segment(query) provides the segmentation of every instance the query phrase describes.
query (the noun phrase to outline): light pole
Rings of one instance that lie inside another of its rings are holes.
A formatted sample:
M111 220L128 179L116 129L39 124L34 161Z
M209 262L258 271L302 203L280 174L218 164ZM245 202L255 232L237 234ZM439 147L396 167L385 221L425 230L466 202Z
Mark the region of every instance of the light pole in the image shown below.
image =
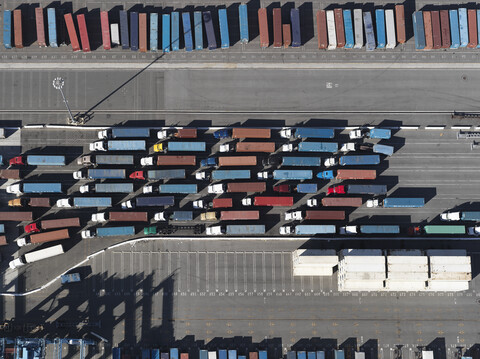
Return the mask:
M52 83L52 84L55 89L59 90L62 96L64 102L68 111L70 118L71 124L78 124L78 122L73 116L68 104L68 102L65 97L64 93L62 89L64 85L64 79L60 77L55 77Z

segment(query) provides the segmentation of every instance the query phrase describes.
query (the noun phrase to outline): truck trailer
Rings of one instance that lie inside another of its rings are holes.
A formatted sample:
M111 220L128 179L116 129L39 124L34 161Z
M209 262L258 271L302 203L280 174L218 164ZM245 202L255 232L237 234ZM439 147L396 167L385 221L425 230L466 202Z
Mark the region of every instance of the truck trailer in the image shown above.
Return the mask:
M174 205L174 196L154 196L152 197L138 197L132 200L129 200L121 203L121 207L124 209L128 209L138 207L148 207L165 206L169 206Z
M73 173L73 178L76 179L94 179L92 180L99 179L126 179L126 169L89 169L87 170L80 170Z
M93 192L98 193L133 193L134 191L133 183L99 183L92 185L82 185L79 189L81 193L89 193Z
M379 155L353 155L349 156L344 156L340 157L339 163L341 166L352 165L376 165L380 163L380 159Z

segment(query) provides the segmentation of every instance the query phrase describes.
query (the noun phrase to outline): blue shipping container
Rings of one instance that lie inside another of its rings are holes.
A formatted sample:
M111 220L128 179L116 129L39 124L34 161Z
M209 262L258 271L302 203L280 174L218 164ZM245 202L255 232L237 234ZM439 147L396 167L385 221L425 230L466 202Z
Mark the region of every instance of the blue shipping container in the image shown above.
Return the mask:
M130 15L130 40L131 50L134 51L138 51L138 43L139 39L138 34L139 29L138 18L138 12L131 12Z
M229 48L230 44L229 37L228 22L227 17L227 13L226 9L220 9L218 10L219 22L220 29L221 45L221 49L225 49Z
M237 351L235 350L229 350L228 353L228 359L237 359Z
M97 228L97 236L99 237L112 236L128 236L135 235L135 230L134 226L124 226L120 227L103 227Z
M199 357L199 359L208 359L208 351L206 350L200 350Z
M240 5L239 6L239 14L240 34L240 39L241 43L248 43L249 39L248 18L247 6L246 4L242 4Z
M117 347L116 347L112 349L112 358L115 359L121 359L121 349Z
M157 51L158 49L158 14L156 13L151 13L150 16L150 50L153 51Z
M162 17L162 46L163 52L167 52L166 53L170 52L170 15L168 14L163 14Z
M267 352L266 350L263 350L259 351L259 359L267 359Z
M300 19L299 10L294 8L290 10L291 27L292 35L292 41L291 46L293 47L297 47L301 46L302 43L301 38L301 32Z
M317 184L298 184L296 188L297 189L297 193L316 193L317 191Z
M110 197L76 197L73 199L74 203L74 207L82 208L93 207L111 207L112 205L112 201Z
M142 349L142 359L150 359L150 350L148 349Z
M297 128L295 131L295 137L300 138L334 138L334 129L328 128L311 128L303 127L301 128Z
M301 142L298 146L298 151L301 152L324 152L333 153L338 151L338 143L334 142Z
M167 150L171 152L171 151L176 152L189 152L193 151L198 152L205 152L206 150L206 143L204 142L174 142L170 141L167 146Z
M178 12L172 12L171 15L171 39L172 51L178 51L180 47L180 32L179 28L180 28L179 24L180 20Z
M129 49L130 47L129 38L128 21L127 12L123 10L119 10L120 26L120 35L121 39L122 49Z
M361 226L360 227L360 232L366 234L399 234L400 230L398 225L363 225Z
M227 351L225 350L219 350L218 353L219 354L218 357L220 359L227 359Z
M325 359L325 352L323 351L317 351L316 353L317 359Z
M160 353L159 349L152 349L151 356L152 359L160 359Z
M321 157L283 157L282 160L282 165L285 166L321 166Z
M202 13L199 11L195 11L194 14L194 19L195 39L195 49L198 50L203 50L203 32L202 17Z
M304 351L297 351L297 359L307 359L306 356L306 352Z
M179 358L178 353L178 348L170 348L170 359L177 359Z
M417 50L421 50L425 48L426 44L424 27L423 18L423 14L421 11L417 11L412 14L413 27L414 31L415 43L415 47Z
M203 13L203 19L206 33L207 37L208 49L210 50L214 50L217 48L216 41L212 18L211 13L210 11L206 11L204 12Z
M383 9L376 9L375 12L376 27L377 39L377 47L380 48L385 48L386 42L386 38L385 17L385 13Z
M183 26L184 38L185 50L188 51L193 51L193 41L191 25L190 13L189 12L186 12L182 13L182 22Z
M56 18L55 9L53 8L49 8L47 9L48 29L48 34L50 47L58 47L57 36L56 22Z
M27 158L27 164L30 165L43 166L41 165L56 166L64 166L65 164L65 156L61 155L28 155Z
M367 51L371 51L375 50L376 46L376 44L374 32L373 28L372 17L370 12L364 12L363 15L364 26L365 30L366 40L366 49Z
M307 358L310 359L316 359L316 353L314 352L309 351L307 354Z
M455 49L459 48L460 44L459 20L458 15L458 11L456 10L449 10L450 29L451 33L451 44L450 49Z
M3 17L4 24L3 29L3 38L4 46L7 50L12 48L11 42L12 38L12 12L9 10L4 10Z
M194 194L198 192L196 184L161 184L159 187L159 192L162 193L179 193L190 194Z
M273 175L274 179L279 180L299 180L312 179L313 175L312 171L310 170L274 170Z
M337 359L345 359L344 352L343 350L334 350L334 358Z
M250 179L251 175L249 170L214 170L211 175L213 180L234 179Z
M468 26L467 9L465 8L459 8L458 11L459 20L460 38L460 47L467 47L469 41Z
M352 19L351 10L343 10L343 14L345 33L345 48L353 48L354 44L354 36Z

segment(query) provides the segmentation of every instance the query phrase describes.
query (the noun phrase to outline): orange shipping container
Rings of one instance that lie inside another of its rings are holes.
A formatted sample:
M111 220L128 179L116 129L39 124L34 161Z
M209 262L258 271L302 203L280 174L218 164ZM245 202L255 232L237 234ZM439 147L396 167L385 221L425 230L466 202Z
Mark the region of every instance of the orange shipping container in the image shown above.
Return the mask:
M327 28L326 18L326 14L325 10L319 10L316 15L317 21L317 26L318 48L321 49L326 49L328 45Z
M433 42L433 49L440 49L442 45L441 36L440 18L440 14L439 11L431 11L432 22Z
M14 21L14 39L15 47L18 48L23 48L23 44L22 23L22 15L21 10L17 9L13 11Z
M32 217L32 212L17 212L9 211L7 212L0 212L0 221L15 221L19 222L24 221L32 221L33 215Z
M275 152L275 143L273 142L238 142L236 145L236 152L262 152L271 153Z
M139 48L140 52L147 52L147 14L145 13L139 13Z
M404 10L404 5L395 5L396 28L396 31L397 39L399 43L405 43L406 41L405 21Z
M256 156L226 156L222 157L218 157L218 163L220 167L225 166L254 166L258 163L257 162Z
M43 8L41 7L37 7L39 8L35 8L36 27L37 37L37 43L39 47L42 47L46 46L45 35L44 19Z
M337 43L337 47L344 47L345 45L345 35L343 17L343 13L342 9L334 9L335 23L336 35Z
M271 137L271 133L270 129L254 128L233 128L232 134L232 138L237 138L235 139L244 138L265 138L269 139Z
M56 231L46 232L30 235L30 242L33 244L44 243L52 241L60 240L69 238L69 234L68 229L62 229Z
M282 33L282 24L281 9L279 8L274 8L273 11L273 32L274 38L273 47L276 48L281 48L283 44Z
M0 170L0 178L3 179L20 179L20 172L19 170L9 169L3 169L5 170Z
M269 46L269 42L268 25L267 12L266 8L260 8L258 11L259 28L260 38L260 44L261 48L266 48Z
M322 199L322 205L326 207L328 206L347 207L361 207L362 205L362 198L349 197L326 197Z
M425 46L424 50L429 50L433 49L433 35L432 28L431 15L430 11L423 11L424 28L425 32Z
M282 27L283 31L283 35L284 47L287 48L291 45L291 28L290 24L283 24Z
M212 200L212 208L229 208L233 207L233 203L232 198L217 198Z
M372 180L376 179L376 170L358 170L338 169L336 178L339 179L345 180L350 179L361 179Z
M469 35L469 39L468 48L476 48L477 46L478 39L477 28L477 21L476 10L474 9L468 9L468 19Z
M174 137L179 138L197 138L197 129L186 128L184 129L178 129L174 136Z
M109 23L108 12L106 11L101 11L100 16L101 14L101 20L102 36L103 48L106 50L110 50L111 48L110 33L110 27Z

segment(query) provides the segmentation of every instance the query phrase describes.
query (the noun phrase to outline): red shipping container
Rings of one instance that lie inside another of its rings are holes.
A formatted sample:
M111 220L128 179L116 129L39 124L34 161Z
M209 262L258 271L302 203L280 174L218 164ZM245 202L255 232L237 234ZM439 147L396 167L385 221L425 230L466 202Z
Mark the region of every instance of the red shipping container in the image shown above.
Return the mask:
M111 48L110 33L110 28L108 16L108 12L106 11L101 11L100 16L101 14L101 22L102 34L103 48L106 50L110 50Z
M39 8L35 8L36 27L37 37L37 42L40 48L46 46L44 21L43 8L41 7L37 7Z
M327 28L326 18L326 14L325 10L319 10L316 15L317 25L318 47L320 49L326 49L328 45Z
M334 9L335 20L335 24L337 43L337 47L341 47L340 48L345 46L345 33L344 28L343 13L342 9Z
M269 45L268 21L267 16L267 12L266 8L260 8L258 11L259 28L260 38L260 44L261 48L267 48Z
M293 197L255 197L254 200L254 205L257 206L284 206L289 207L293 206Z
M147 52L147 14L145 13L139 13L139 48L140 52Z
M229 208L233 207L233 205L232 198L216 198L215 200L214 198L212 202L213 204L212 208Z
M404 6L402 5L396 5L395 7L396 27L396 31L397 39L399 43L405 43L406 41L405 21L404 10Z
M257 210L244 210L242 211L221 211L221 214L220 219L223 220L258 220L259 218L259 211Z
M279 8L274 8L273 11L273 32L274 38L273 47L276 48L281 48L283 44L282 33L282 24L281 9Z
M469 37L469 42L467 46L469 48L476 48L477 46L478 41L477 30L477 21L476 10L474 9L468 9L468 17Z
M283 34L283 38L284 48L288 48L291 44L291 28L290 24L283 24L282 26Z
M442 44L442 48L449 48L451 45L450 31L449 18L449 14L448 10L440 10L440 18L441 30Z
M87 27L84 14L80 14L78 15L77 16L77 22L78 24L80 37L82 45L83 52L89 52L91 51L89 41L87 29Z
M74 52L79 51L80 51L80 48L78 39L75 27L73 20L72 14L68 13L64 15L64 17L72 49Z
M424 28L425 32L425 46L424 50L429 50L433 49L433 37L432 28L431 15L430 11L423 11Z
M22 23L22 17L21 10L17 9L13 11L14 21L14 39L15 47L18 48L23 48L23 44Z
M431 11L432 28L433 34L433 49L440 49L442 44L441 39L440 15L439 11Z

